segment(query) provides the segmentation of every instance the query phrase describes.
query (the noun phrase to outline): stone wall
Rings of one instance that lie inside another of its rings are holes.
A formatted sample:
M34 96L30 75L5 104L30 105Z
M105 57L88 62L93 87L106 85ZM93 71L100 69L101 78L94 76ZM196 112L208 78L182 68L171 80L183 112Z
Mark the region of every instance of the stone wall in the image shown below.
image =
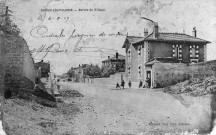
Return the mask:
M111 77L105 78L94 78L93 84L94 83L96 85L101 85L111 88L115 88L117 82L118 82L120 86L121 82L121 78L123 77L124 82L125 80L125 87L127 84L125 72L119 72L115 74L110 76Z
M0 85L5 85L4 89L2 86L0 93L1 94L3 94L5 89L9 88L12 89L16 89L25 87L26 88L31 89L34 87L34 83L36 75L36 73L34 67L34 62L30 54L26 41L22 38L18 36L5 36L1 35L0 37L1 55L0 54L1 62L1 68L0 75L1 73L0 81Z
M138 50L137 52L138 47L133 45L130 45L129 49L131 49L131 61L129 62L128 63L131 69L131 74L130 72L131 76L130 74L131 78L130 76L131 80L130 78L131 81L136 81L134 82L138 81ZM127 69L128 69L128 67L124 68Z
M202 78L210 76L216 76L216 60L211 61L203 62L191 64L175 63L155 63L152 68L153 68L154 76L154 80L155 86L157 82L159 86L166 86L175 84L175 83L183 81L192 77L195 78Z
M182 63L155 63L153 66L153 71L154 87L161 87L168 86L173 84L177 84L175 83L180 82L188 78L189 75L187 73L187 65Z
M2 51L2 44L1 46L2 43L0 39L0 95L2 91L2 90L4 87L4 81L3 77L4 75L3 64L3 60L2 56L3 58Z
M211 60L213 61L202 62L195 64L190 64L188 67L187 73L192 75L192 77L202 77L200 78L211 76L216 76L216 60Z
M24 54L23 63L24 61L23 66L23 75L29 79L33 82L35 81L36 72L34 64L34 61L32 57L31 56L29 49L29 47L28 47L26 42L22 45L24 45Z

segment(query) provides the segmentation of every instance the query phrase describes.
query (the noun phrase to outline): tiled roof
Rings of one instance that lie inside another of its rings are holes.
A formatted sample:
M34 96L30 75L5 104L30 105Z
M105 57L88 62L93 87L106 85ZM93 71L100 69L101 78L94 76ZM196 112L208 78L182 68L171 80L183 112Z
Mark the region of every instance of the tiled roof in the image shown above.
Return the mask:
M86 64L81 64L83 65L73 68L75 70L76 69L85 68L90 65Z
M145 40L144 39L144 37L128 36L127 35L125 42L126 40L131 44ZM124 44L122 48L125 48L125 44Z
M211 42L195 37L185 34L179 33L159 33L158 38L154 38L153 35L153 33L151 33L151 34L144 38L144 37L127 36L126 39L127 40L132 44L141 43L139 42L148 41L158 41L175 42L185 42L202 43L209 43ZM125 48L125 44L124 43L123 48Z
M45 62L40 62L42 61L35 63L34 64L35 68L38 69L39 67L44 68L50 68L50 64Z
M142 37L128 36L127 35L127 39L131 44L144 40L144 38Z
M162 63L178 63L181 61L177 59L172 57L157 57L152 59L151 58L150 62L149 62L144 65L151 65L155 63L161 62Z
M125 56L120 54L118 56L118 60L125 60ZM109 59L107 59L101 62L112 60L116 60L116 56L114 56Z
M154 34L151 34L147 37L144 39L140 41L141 40L137 40L136 44L137 43L138 43L145 40L146 41L162 41L177 42L192 42L196 43L194 42L199 43L209 43L211 42L195 37L185 34L179 33L159 33L158 38L154 38L153 35Z

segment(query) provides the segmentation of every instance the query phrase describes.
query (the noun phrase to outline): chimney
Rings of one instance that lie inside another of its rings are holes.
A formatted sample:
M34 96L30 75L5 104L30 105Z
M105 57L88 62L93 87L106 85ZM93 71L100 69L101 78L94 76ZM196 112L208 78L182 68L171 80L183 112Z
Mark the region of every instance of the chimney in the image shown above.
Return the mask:
M108 56L108 59L110 59L110 56Z
M43 62L43 60L40 61Z
M80 63L79 66L80 68Z
M144 36L145 38L148 34L148 29L146 28L144 28Z
M155 22L154 27L153 37L156 38L158 38L158 32L159 34L158 26L158 22Z
M116 59L118 59L118 52L116 52Z
M197 35L196 27L194 27L192 33L192 34L195 38L197 36L196 33Z

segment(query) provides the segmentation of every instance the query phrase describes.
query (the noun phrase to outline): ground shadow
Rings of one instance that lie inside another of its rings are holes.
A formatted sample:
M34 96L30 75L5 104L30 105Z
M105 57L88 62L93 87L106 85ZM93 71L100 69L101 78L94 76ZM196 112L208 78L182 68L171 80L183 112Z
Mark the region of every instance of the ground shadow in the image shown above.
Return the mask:
M109 89L112 90L126 90L128 88L123 88L125 89Z

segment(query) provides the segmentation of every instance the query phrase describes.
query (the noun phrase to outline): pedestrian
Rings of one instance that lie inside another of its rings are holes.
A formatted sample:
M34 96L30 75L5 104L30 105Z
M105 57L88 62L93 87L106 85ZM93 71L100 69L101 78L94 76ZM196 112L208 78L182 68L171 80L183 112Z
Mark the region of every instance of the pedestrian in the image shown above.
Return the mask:
M130 80L128 83L129 88L131 88L131 86L132 84Z
M57 86L58 92L60 89L60 83L59 85L60 80L58 79L56 84Z
M147 77L146 80L147 88L150 88L151 82L150 78Z
M125 83L123 79L122 78L121 85L123 88L124 90L124 87Z
M117 83L116 85L116 89L119 88L121 89L120 85Z
M140 79L139 88L141 88L143 84L143 83Z

